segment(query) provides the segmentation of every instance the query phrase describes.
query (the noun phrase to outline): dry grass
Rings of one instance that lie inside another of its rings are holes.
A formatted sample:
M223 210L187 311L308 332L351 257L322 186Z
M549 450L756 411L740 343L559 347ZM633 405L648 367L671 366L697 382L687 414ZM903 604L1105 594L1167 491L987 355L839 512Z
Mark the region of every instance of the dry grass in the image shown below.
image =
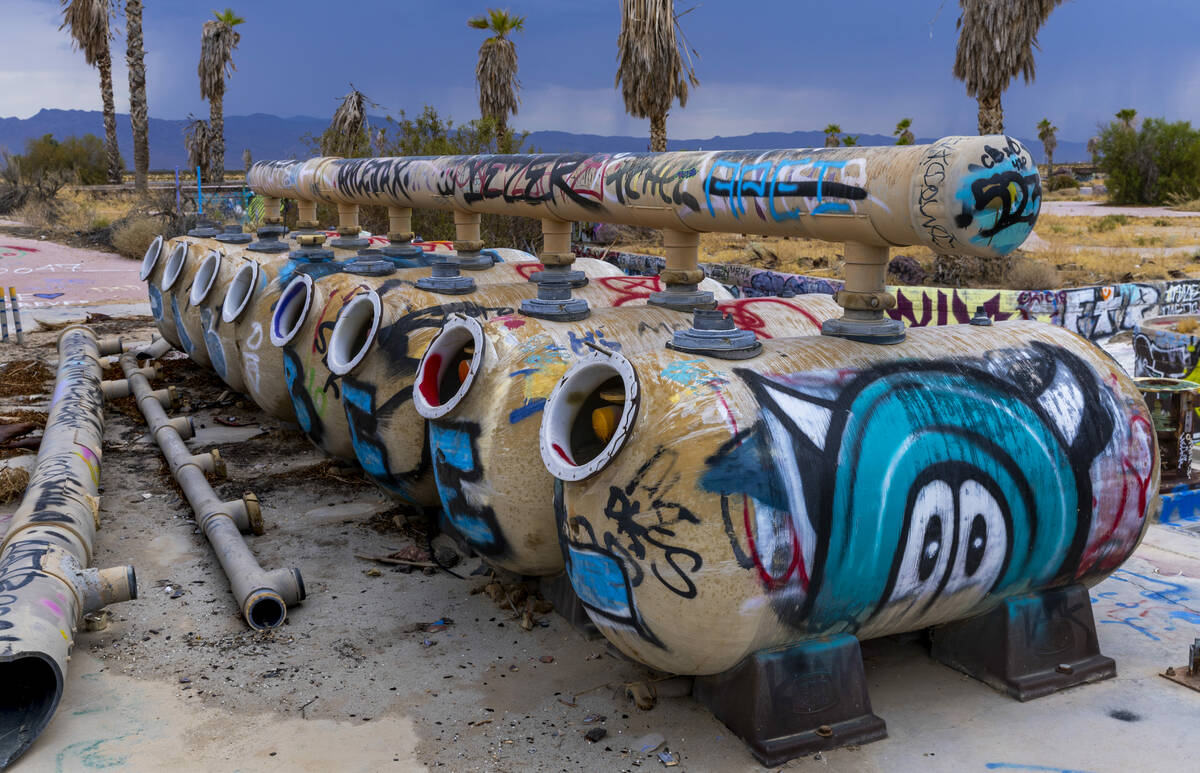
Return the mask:
M1059 287L1062 278L1054 265L1039 259L1028 257L1020 257L1013 262L1005 277L1006 284L1009 289L1020 290L1038 290Z
M162 232L163 226L159 218L142 215L133 215L120 223L113 229L112 242L118 253L128 258L141 259L152 241Z
M0 367L0 397L11 397L45 393L47 382L54 380L54 372L42 362L38 360L23 360L6 363Z
M19 467L5 467L0 468L0 504L6 504L19 498L26 489L31 476L26 469Z

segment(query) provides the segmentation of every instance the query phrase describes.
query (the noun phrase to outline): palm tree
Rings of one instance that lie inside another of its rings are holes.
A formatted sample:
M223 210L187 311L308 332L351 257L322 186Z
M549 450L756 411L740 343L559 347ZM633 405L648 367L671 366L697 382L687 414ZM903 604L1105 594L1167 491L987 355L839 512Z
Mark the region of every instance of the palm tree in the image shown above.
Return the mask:
M1056 139L1056 134L1058 127L1053 126L1048 118L1043 118L1037 125L1039 139L1042 141L1045 151L1047 159L1047 168L1048 174L1053 174L1053 154L1057 144Z
M242 155L243 164L245 172L248 174L253 163L250 148L245 148Z
M512 14L505 10L489 9L487 14L470 18L467 23L472 28L493 32L480 46L476 71L481 116L494 122L501 151L509 149L508 117L517 113L520 102L518 94L520 83L517 78L518 61L514 43L508 36L512 33L523 32L525 17Z
M202 98L209 100L210 106L209 135L209 160L211 165L210 178L213 182L223 182L224 174L223 101L226 78L231 76L235 67L232 60L232 55L240 40L240 35L234 28L246 21L228 7L221 13L214 12L214 19L206 21L203 26L201 56L198 67Z
M211 139L209 124L204 120L189 116L189 123L185 129L185 147L187 151L189 166L193 169L208 170L210 165Z
M358 157L369 153L371 135L366 110L368 104L377 106L351 84L351 91L345 95L332 117L330 125L322 135L320 142L321 154L329 156L339 156L349 158Z
M1037 32L1053 10L1063 0L958 0L962 11L957 23L960 31L953 71L953 76L965 83L968 96L978 99L978 130L981 135L1003 133L1002 94L1014 77L1021 74L1027 83L1034 81L1036 72L1033 52L1037 45Z
M106 141L105 145L107 159L109 183L122 183L121 172L122 167L116 133L116 119L112 85L109 20L112 10L109 0L61 0L63 12L63 22L59 29L69 29L75 48L83 53L87 64L98 68L99 73Z
M1097 165L1097 157L1099 149L1099 137L1094 136L1089 138L1087 142L1086 149L1091 159L1093 165Z
M130 96L130 118L134 147L133 154L136 190L144 192L147 188L147 181L149 160L148 143L148 111L146 93L146 80L142 26L142 17L143 5L142 0L125 0L127 43L126 61L128 69Z
M898 122L894 131L893 135L897 137L896 145L909 145L914 144L915 138L910 129L912 122L912 118L903 118Z
M839 135L842 131L839 124L830 123L822 130L826 136L825 143L825 147L836 147L840 145Z
M679 24L680 15L675 14L673 0L621 0L622 25L618 40L618 67L613 86L620 86L627 113L638 118L650 118L651 151L665 152L667 143L666 120L671 104L677 100L681 108L686 106L690 88L699 86L692 62L693 49L688 46Z
M1136 110L1127 108L1119 111L1114 115L1123 125L1125 129L1133 130L1134 126L1133 125L1136 118L1137 112Z
M859 135L846 135L841 138L842 145L846 147L853 147L858 145Z

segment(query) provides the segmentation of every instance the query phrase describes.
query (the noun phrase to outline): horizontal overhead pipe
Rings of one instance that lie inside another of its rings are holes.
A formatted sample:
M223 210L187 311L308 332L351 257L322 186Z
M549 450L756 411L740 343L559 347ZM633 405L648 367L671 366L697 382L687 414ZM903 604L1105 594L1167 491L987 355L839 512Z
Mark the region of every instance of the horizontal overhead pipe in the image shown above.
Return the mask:
M698 151L657 153L498 155L349 159L317 158L306 161L256 162L247 175L248 186L264 196L316 200L342 205L375 204L456 211L459 220L469 213L516 215L565 221L597 221L683 231L716 231L806 237L879 246L924 245L937 252L997 256L1017 247L1032 229L1040 204L1040 181L1029 152L1016 139L997 135L980 137L949 137L928 145L753 151Z
M98 519L98 494L103 427L103 402L100 356L121 352L119 338L98 341L93 331L83 326L71 326L60 335L56 385L37 460L21 504L8 525L0 555L0 769L8 765L35 741L55 713L63 690L67 664L82 615L137 596L136 578L133 567L88 568Z
M250 626L256 629L273 629L285 622L287 606L297 604L305 598L305 588L299 570L294 568L268 571L261 568L240 534L241 529L262 534L261 515L257 497L247 493L241 500L224 502L217 497L204 473L224 471L217 451L194 456L181 438L178 422L169 419L138 364L138 354L156 358L168 349L161 340L140 353L127 353L120 358L121 366L154 438L167 460L172 473L193 509L198 524L208 539L229 580L240 610Z

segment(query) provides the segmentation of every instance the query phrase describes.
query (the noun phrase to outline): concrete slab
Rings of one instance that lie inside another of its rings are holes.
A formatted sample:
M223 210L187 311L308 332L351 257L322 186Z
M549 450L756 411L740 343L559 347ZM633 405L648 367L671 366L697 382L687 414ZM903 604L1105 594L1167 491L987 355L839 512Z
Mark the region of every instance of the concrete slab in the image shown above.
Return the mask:
M1176 217L1183 218L1200 217L1200 212L1185 212L1164 207L1110 206L1101 202L1081 201L1043 201L1040 213L1049 215L1102 217L1106 215L1124 215L1134 217Z
M27 311L57 306L70 306L145 301L146 287L138 278L139 262L115 254L75 248L43 240L33 240L0 234L0 285L16 288L22 309Z

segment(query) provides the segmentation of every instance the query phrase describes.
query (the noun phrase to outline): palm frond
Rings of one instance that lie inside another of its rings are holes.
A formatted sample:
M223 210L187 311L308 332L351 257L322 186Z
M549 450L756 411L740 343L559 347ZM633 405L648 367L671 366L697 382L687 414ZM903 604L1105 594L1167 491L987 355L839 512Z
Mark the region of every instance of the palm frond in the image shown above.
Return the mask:
M690 88L700 85L691 59L695 51L687 45L674 10L673 0L621 0L622 25L618 40L618 65L614 85L620 88L627 111L636 118L647 118L666 115L672 103L678 101L681 107L686 106Z
M1036 77L1034 50L1038 48L1037 33L1052 11L1064 0L959 0L961 14L957 22L959 36L953 70L953 76L965 83L968 97L994 99L1000 96L1014 77L1021 75L1028 84Z
M90 66L94 66L107 50L111 38L110 19L113 10L110 0L60 0L63 14L63 21L59 29L67 29L71 35L75 48L83 53L86 63Z
M214 95L223 94L225 78L229 77L236 68L232 59L233 51L240 41L240 34L228 23L218 16L217 19L204 22L202 29L202 38L201 55L198 67L202 98L211 99ZM235 24L243 22L235 16Z

